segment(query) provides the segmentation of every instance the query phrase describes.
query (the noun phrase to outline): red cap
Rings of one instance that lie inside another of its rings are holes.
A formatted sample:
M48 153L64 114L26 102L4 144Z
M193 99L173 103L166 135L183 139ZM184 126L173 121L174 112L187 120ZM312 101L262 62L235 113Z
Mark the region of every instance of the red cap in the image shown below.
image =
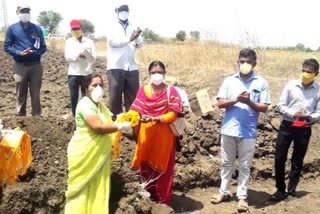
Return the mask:
M70 23L70 25L71 29L76 28L80 28L81 27L81 23L80 20L72 20Z

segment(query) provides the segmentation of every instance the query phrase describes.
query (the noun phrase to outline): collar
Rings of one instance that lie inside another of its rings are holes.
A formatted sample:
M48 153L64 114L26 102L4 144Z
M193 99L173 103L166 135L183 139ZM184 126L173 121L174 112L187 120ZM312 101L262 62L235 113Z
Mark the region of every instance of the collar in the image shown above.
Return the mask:
M297 80L295 85L298 86L303 89L314 88L318 87L317 86L317 84L315 80L314 79L313 84L306 88L302 85L302 81L301 80Z
M24 27L24 23L21 21L19 21L20 24L23 29L25 29ZM26 29L27 29L31 26L31 22L29 21L28 23L28 27Z
M129 20L126 20L128 21L124 24L121 20L117 21L119 22L121 26L125 29L129 24Z
M248 82L254 79L258 79L259 76L257 75L255 71L254 70L251 76L247 81ZM241 80L242 82L242 79L240 75L240 72L236 72L238 73L234 74L234 78L235 77Z

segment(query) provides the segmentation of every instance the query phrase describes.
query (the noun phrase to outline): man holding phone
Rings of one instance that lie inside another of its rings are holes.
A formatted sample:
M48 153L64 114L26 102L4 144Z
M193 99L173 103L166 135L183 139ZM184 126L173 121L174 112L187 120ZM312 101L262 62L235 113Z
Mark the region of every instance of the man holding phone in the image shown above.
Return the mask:
M122 113L122 94L124 94L125 109L128 111L134 99L139 88L139 71L134 59L136 48L141 48L143 44L141 36L141 28L134 28L128 19L129 15L129 5L122 3L116 7L115 11L117 15L117 21L110 29L107 35L108 50L107 71L109 86L109 108L113 115L113 119L115 119L117 114Z

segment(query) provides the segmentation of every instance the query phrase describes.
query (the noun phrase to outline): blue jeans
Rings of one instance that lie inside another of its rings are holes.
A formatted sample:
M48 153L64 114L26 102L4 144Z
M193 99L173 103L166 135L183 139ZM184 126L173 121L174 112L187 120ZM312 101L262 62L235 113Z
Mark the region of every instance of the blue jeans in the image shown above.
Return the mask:
M85 77L85 76L72 75L68 75L68 86L70 91L71 107L73 116L75 116L77 103L78 103L79 95L79 87L81 87L81 93L83 97L85 94L85 90L82 86L82 82Z

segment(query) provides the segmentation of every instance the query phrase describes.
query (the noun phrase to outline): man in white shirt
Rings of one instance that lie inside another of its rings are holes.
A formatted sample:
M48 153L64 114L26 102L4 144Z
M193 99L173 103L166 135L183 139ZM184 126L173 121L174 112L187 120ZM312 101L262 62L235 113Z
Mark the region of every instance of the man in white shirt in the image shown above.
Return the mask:
M73 116L75 116L76 107L78 102L79 94L79 86L81 88L82 97L85 93L85 90L81 84L84 77L88 75L93 73L91 67L96 59L96 51L95 46L92 40L83 36L83 33L81 29L81 24L80 20L72 20L70 23L72 33L72 37L66 41L65 50L65 59L69 62L68 77L68 84L70 92L71 105L72 111Z
M139 88L139 75L138 68L134 60L136 48L142 47L143 43L141 36L140 37L141 32L140 28L134 29L128 19L129 13L129 6L121 3L115 10L117 14L118 18L117 22L108 29L110 29L107 35L108 47L107 70L109 85L109 108L113 115L113 119L115 119L116 115L122 112L122 93L124 94L124 98L126 111L128 111L134 99Z
M319 72L319 63L314 59L308 59L303 62L300 79L290 81L283 90L277 106L277 111L281 114L283 119L281 124L276 143L275 158L275 174L277 191L269 198L273 201L280 201L284 199L288 196L291 198L296 196L296 189L298 184L305 155L306 154L310 138L312 134L311 125L320 120L320 85L314 81ZM287 188L288 192L286 194L285 173L285 167L288 154L288 149L293 141L293 150L291 160L291 169L289 175L289 180Z

